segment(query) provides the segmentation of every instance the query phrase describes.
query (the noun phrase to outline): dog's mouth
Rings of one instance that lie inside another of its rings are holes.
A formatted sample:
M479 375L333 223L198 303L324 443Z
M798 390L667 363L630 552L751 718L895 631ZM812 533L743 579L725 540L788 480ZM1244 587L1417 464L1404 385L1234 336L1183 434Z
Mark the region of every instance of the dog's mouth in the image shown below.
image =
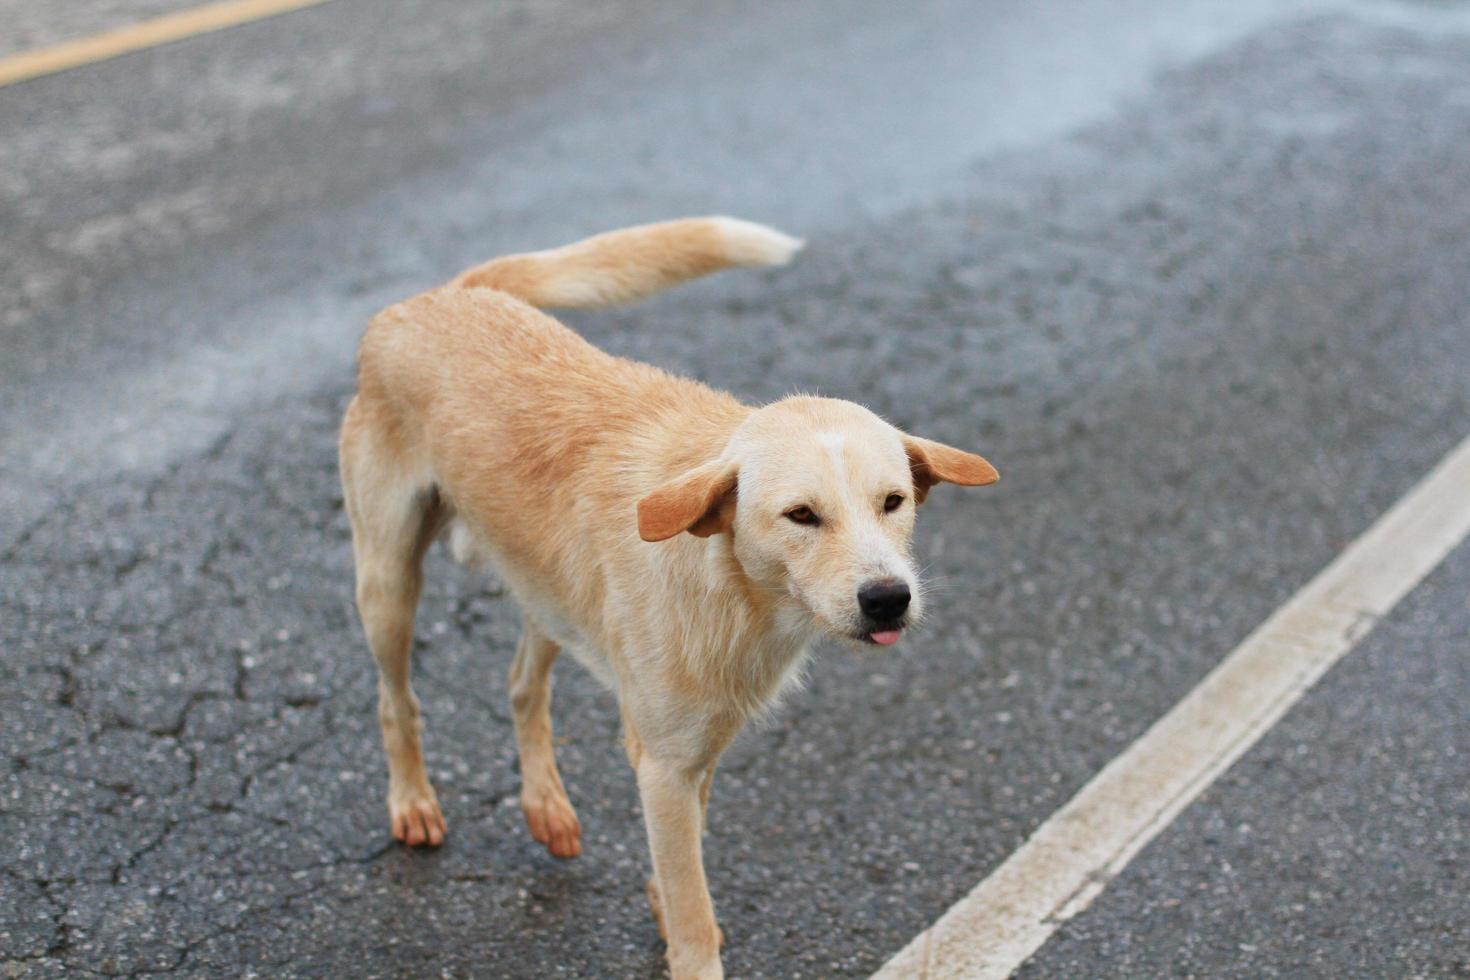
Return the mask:
M898 643L906 624L902 622L892 622L890 623L878 624L877 628L872 629L860 635L859 639L864 643L877 646L889 646Z

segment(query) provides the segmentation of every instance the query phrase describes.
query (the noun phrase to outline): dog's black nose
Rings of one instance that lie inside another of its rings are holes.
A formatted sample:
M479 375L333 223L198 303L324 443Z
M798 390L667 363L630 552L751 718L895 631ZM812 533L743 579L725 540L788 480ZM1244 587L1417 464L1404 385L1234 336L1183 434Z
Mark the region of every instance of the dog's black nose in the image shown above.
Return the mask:
M902 616L910 604L911 596L909 586L902 581L885 580L866 584L859 589L858 596L860 609L867 616L878 621L888 621L895 620Z

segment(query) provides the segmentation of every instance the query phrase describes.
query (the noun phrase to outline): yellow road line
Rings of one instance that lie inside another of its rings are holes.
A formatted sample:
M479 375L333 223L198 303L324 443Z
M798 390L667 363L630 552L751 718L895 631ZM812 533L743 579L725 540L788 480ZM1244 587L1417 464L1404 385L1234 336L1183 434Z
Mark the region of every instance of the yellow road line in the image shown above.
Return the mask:
M0 87L48 75L145 49L292 11L322 4L331 0L227 0L178 12L117 29L0 59Z

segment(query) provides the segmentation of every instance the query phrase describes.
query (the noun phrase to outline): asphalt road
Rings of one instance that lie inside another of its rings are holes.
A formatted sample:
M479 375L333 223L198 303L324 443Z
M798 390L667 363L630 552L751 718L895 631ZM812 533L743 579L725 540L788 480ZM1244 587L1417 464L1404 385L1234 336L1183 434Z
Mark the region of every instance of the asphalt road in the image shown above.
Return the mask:
M1454 3L707 4L698 16L661 4L339 2L0 91L0 645L0 840L0 963L10 974L661 976L661 949L642 897L645 844L611 699L571 665L558 672L559 759L587 837L577 862L548 859L522 829L503 684L517 617L496 586L433 557L414 668L451 843L436 853L409 853L388 840L370 661L356 625L334 447L355 338L370 311L501 250L542 246L629 221L716 210L772 222L812 242L790 270L716 278L640 307L567 319L599 345L706 379L756 402L802 388L858 399L913 431L980 449L1006 476L993 492L938 491L923 512L917 544L937 587L928 630L891 655L822 651L805 691L735 745L716 781L706 859L734 977L865 976L975 883L1461 439L1470 423L1470 6ZM1467 728L1470 548L1463 546L1276 728L1021 971L1027 977L1178 975L1452 976L1470 969L1470 733Z

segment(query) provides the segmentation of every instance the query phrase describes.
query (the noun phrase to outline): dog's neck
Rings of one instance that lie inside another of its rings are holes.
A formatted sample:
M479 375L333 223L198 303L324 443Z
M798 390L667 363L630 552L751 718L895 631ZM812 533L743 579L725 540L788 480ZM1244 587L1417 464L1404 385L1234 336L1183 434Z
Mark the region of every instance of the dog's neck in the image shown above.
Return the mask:
M699 646L683 650L686 666L711 681L729 706L748 716L766 710L798 677L807 649L817 633L810 616L792 596L760 586L747 575L735 554L730 532L703 538L687 538L684 553L693 560L687 570L701 587Z
M732 530L705 537L682 534L654 565L674 580L673 587L699 595L692 607L699 623L681 623L669 642L680 644L676 654L683 662L683 669L698 675L732 713L745 717L763 712L798 678L805 653L816 634L811 618L791 595L757 584L746 572L735 554ZM691 382L678 382L679 402L669 411L647 415L648 457L659 460L658 472L650 475L650 487L719 457L751 409L725 394Z

